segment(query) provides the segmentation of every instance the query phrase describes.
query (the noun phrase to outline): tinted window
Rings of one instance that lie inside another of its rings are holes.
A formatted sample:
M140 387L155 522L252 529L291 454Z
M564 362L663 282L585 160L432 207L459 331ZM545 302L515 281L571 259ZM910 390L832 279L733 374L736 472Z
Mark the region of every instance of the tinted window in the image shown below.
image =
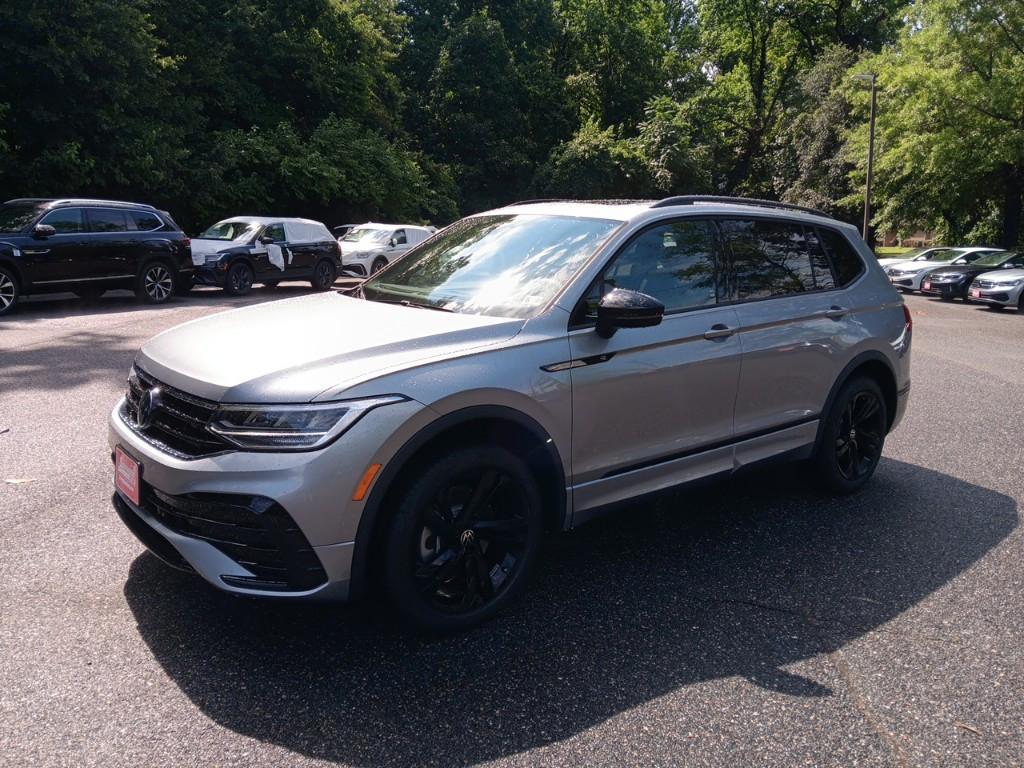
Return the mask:
M830 260L816 231L812 228L805 227L804 230L813 272L815 287L820 290L829 290L836 288Z
M279 223L280 224L274 224L267 226L262 236L272 238L274 242L284 242L286 238L285 239L284 225Z
M88 213L89 231L96 232L120 232L127 231L128 228L125 211L121 211L104 209L90 209Z
M80 232L84 230L83 218L81 209L73 208L55 210L46 215L39 223L51 226L56 230L58 234Z
M604 272L601 284L591 299L594 303L605 293L614 288L622 288L648 294L663 303L667 311L679 310L716 303L715 241L712 226L709 222L689 219L679 221L656 226L644 232L626 246Z
M42 209L42 205L37 203L14 203L0 206L0 232L20 232L33 221Z
M821 239L827 253L831 260L837 283L839 287L845 287L854 281L863 272L863 263L846 238L837 231L823 228L819 232Z
M164 224L157 215L153 213L134 211L130 213L134 220L135 228L140 231L148 231L158 229Z
M731 253L729 275L732 291L739 300L759 299L794 294L818 288L804 229L801 225L787 222L767 220L726 220L721 222L722 231Z

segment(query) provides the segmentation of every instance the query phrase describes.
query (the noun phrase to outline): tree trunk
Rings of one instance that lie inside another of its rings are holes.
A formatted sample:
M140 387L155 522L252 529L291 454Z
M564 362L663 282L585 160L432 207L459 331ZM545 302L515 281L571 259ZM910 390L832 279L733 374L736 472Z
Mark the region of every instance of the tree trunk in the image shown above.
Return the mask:
M1019 167L1009 165L1005 165L1003 169L1004 183L1004 197L1002 207L1002 217L1003 221L1001 247L1011 250L1017 246L1020 234L1022 211L1022 192L1024 188L1021 181L1024 175Z

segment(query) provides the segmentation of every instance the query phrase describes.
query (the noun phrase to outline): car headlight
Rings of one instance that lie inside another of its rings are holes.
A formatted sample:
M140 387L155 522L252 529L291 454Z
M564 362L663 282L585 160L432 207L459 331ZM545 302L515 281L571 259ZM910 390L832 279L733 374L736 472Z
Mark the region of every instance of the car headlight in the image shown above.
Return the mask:
M934 277L935 280L948 281L954 281L963 279L965 276L964 274L954 273L947 273Z
M1024 284L1024 278L1020 278L1009 282L1004 282L996 283L997 286L1001 288L1011 288L1019 286Z
M368 411L384 405L408 400L401 395L388 395L357 400L290 405L225 405L220 407L210 420L208 429L241 448L250 450L303 451L319 449L331 442L354 424Z

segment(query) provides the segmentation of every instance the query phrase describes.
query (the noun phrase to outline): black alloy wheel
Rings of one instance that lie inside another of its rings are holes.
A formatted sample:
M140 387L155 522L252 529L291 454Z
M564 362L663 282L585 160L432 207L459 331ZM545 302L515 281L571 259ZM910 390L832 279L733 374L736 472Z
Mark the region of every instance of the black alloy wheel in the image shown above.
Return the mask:
M385 576L389 594L403 620L417 628L429 632L445 632L463 629L488 619L521 592L539 549L542 524L541 504L538 489L529 468L515 455L498 446L476 446L451 453L425 469L403 497L389 533Z
M15 277L10 271L5 268L0 267L0 316L13 309L17 302L19 297L18 283Z
M387 259L383 257L379 257L373 261L371 267L371 275L375 274L385 268L388 264Z
M888 426L886 402L877 381L868 377L857 377L846 383L840 391L823 425L815 456L816 478L824 491L838 495L853 493L863 487L872 476L881 457Z
M161 262L152 262L144 267L137 280L136 289L136 296L147 304L160 304L165 302L173 295L175 288L175 282L174 277L167 265Z
M321 260L316 266L311 284L314 289L318 291L326 291L332 287L337 277L337 271L335 266L331 261L325 260Z
M245 262L237 262L230 266L226 277L224 289L229 295L236 296L243 296L249 293L252 287L254 280L254 273L252 268Z

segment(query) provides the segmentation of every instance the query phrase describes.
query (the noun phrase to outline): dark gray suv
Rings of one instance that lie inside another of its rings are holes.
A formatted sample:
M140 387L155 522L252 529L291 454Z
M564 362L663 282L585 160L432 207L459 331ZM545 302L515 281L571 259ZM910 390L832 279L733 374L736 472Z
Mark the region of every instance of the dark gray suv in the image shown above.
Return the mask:
M155 554L229 592L292 599L357 597L377 582L409 623L435 632L463 628L491 616L523 589L545 531L579 526L612 504L709 476L725 475L773 457L809 460L822 487L835 494L854 493L872 476L887 436L905 411L910 385L911 317L856 230L819 213L768 202L683 196L652 203L538 202L514 205L464 219L435 235L347 295L335 292L254 306L193 321L150 340L137 355L126 393L110 417L110 445L115 461L115 507L124 521Z

